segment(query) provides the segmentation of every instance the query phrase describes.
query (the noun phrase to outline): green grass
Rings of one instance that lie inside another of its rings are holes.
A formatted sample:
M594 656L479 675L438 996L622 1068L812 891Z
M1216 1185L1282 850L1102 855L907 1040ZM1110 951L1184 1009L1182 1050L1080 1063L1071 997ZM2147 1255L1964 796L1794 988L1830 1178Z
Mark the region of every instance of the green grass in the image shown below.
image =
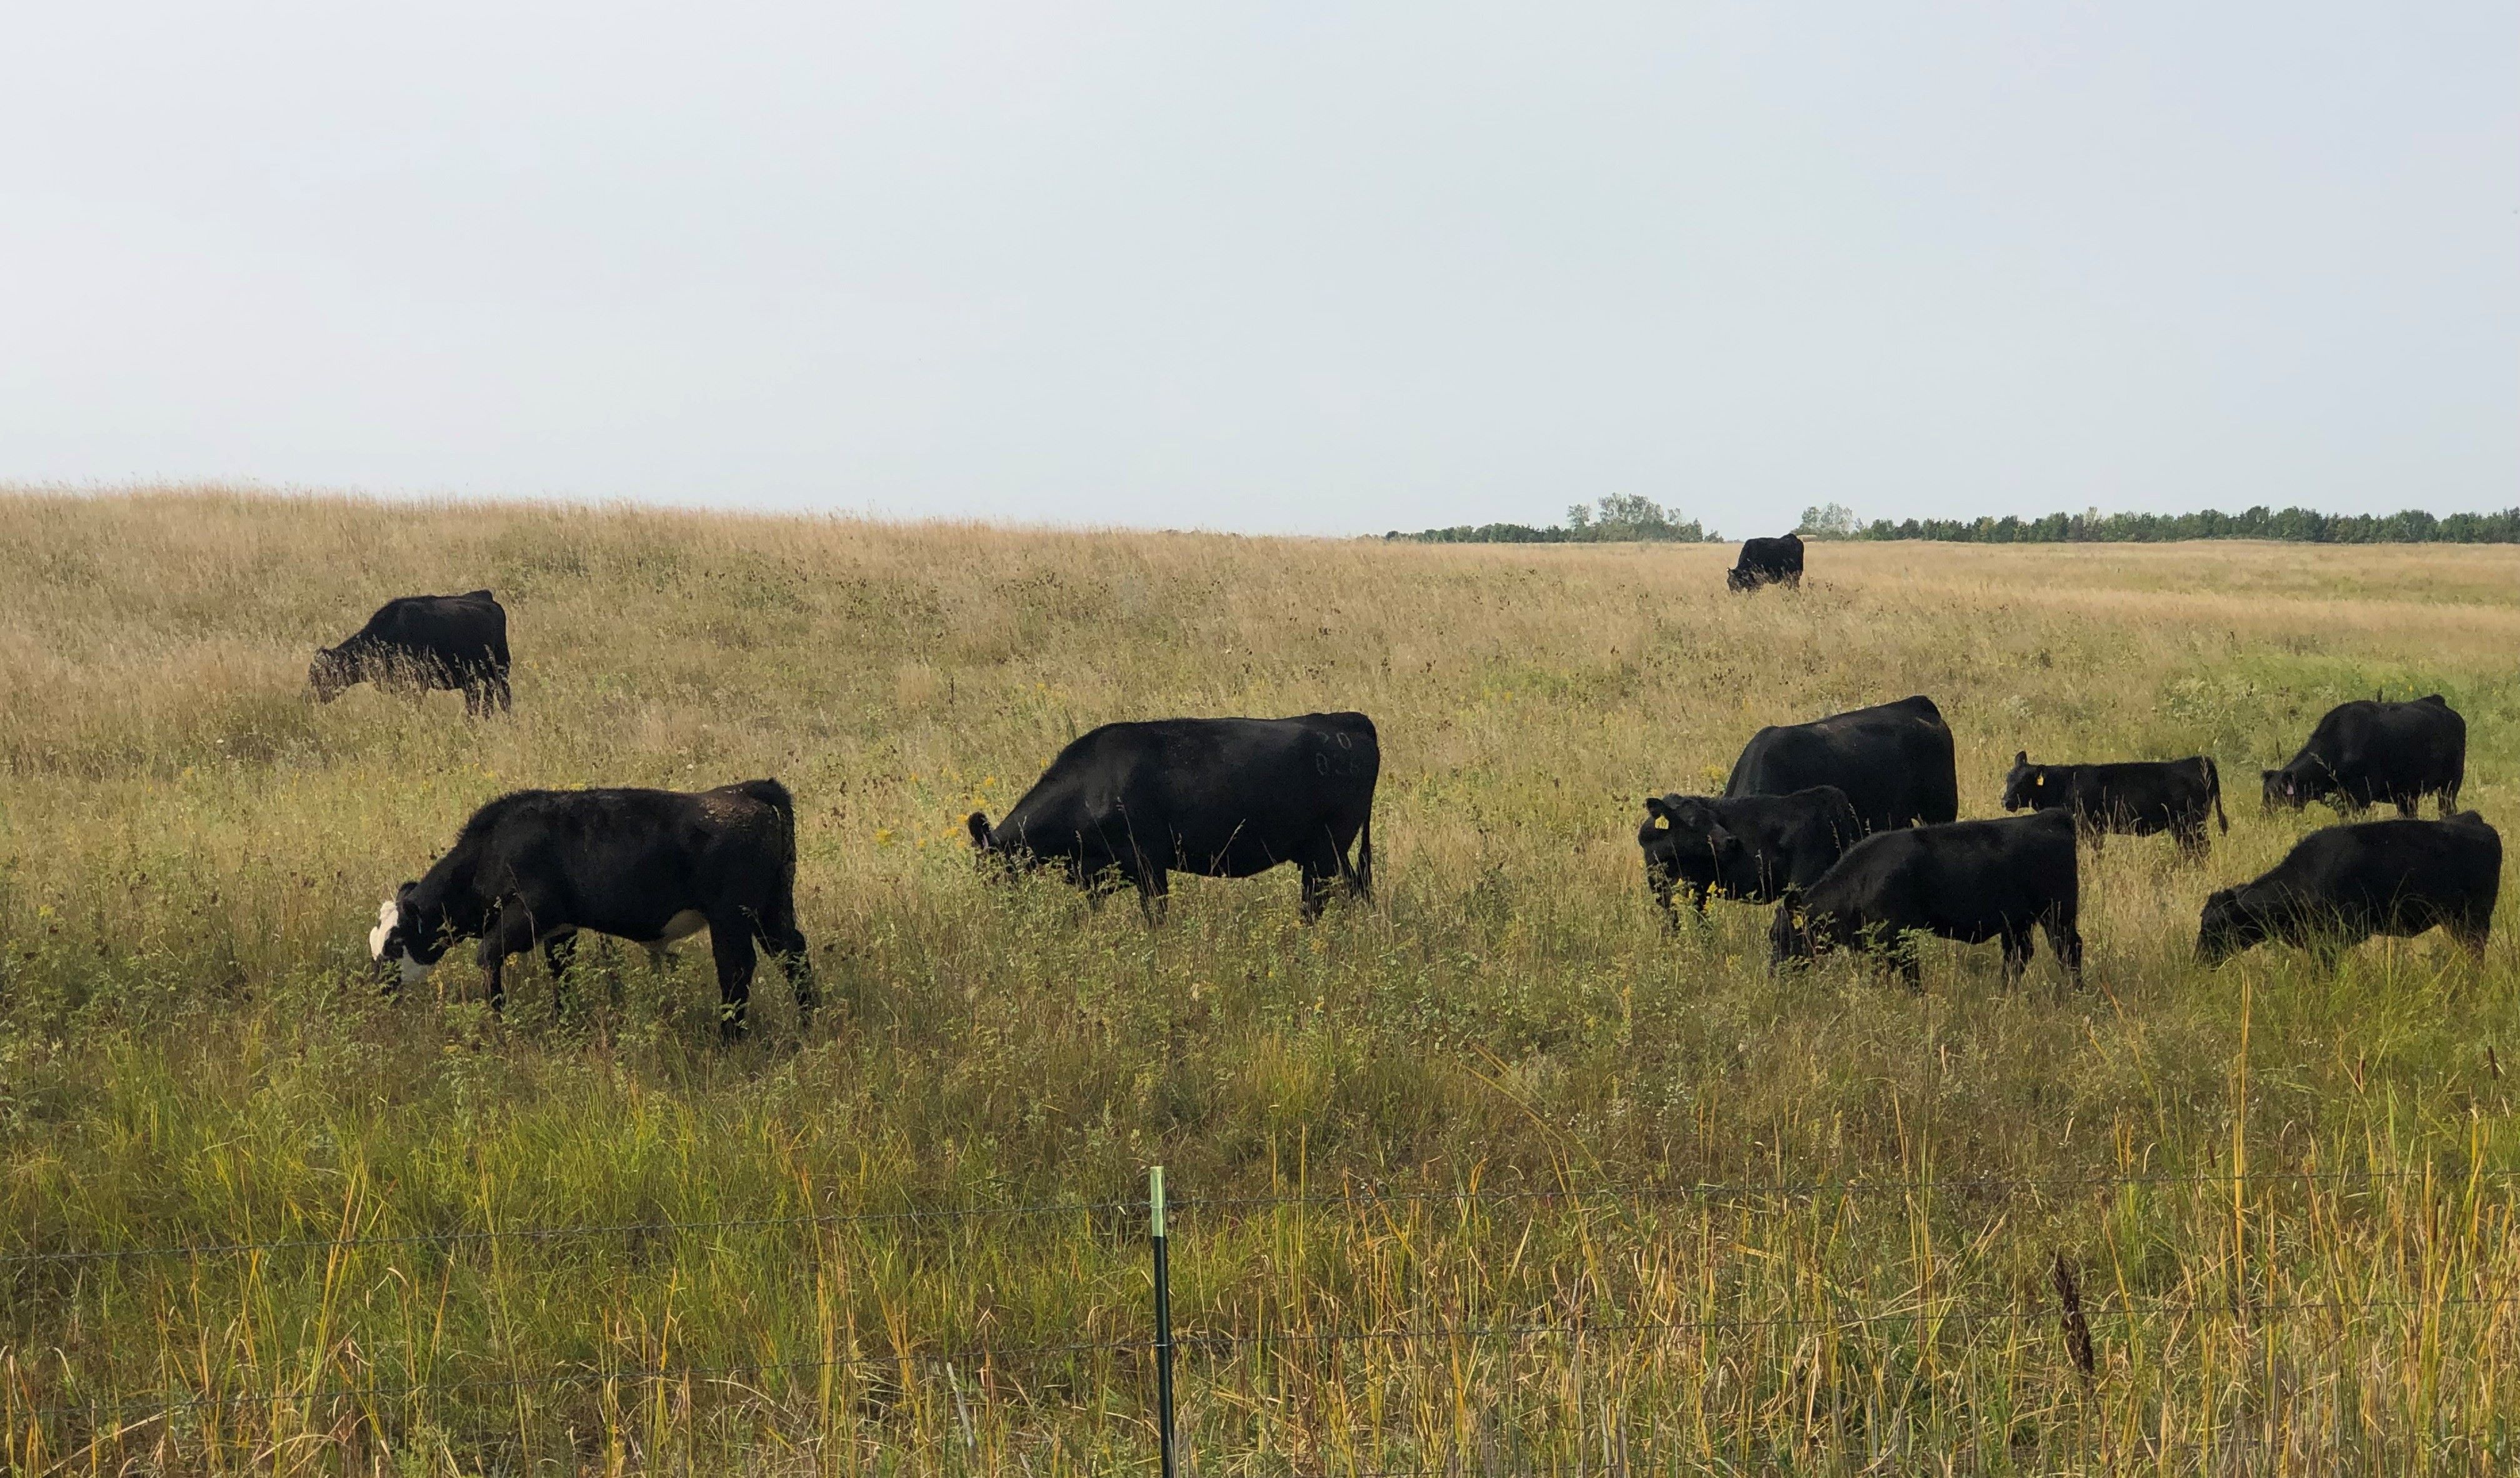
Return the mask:
M1144 1213L1125 1207L955 1220L848 1220L973 1205L1127 1202L1160 1161L1178 1198L1329 1197L1185 1208L1174 1246L1187 1430L1199 1472L1496 1471L2492 1471L2509 1467L2520 1402L2508 1083L2520 961L2500 938L2479 970L2438 939L2364 946L2332 978L2278 951L2201 973L2186 959L2203 894L2268 867L2318 818L2260 818L2253 784L2339 698L2444 691L2470 720L2469 800L2499 825L2520 793L2520 552L2486 549L1819 547L1805 592L1728 596L1721 549L1454 547L1018 531L526 507L415 507L191 493L0 503L0 1462L19 1470L1093 1472L1152 1469L1148 1359L1148 1334ZM1643 793L1712 787L1752 728L1916 692L1933 694L1958 735L1964 814L1988 815L2008 760L2215 753L2234 825L2201 869L2130 838L2086 861L2091 988L2073 993L2045 959L2006 993L1992 951L1933 946L1921 998L1848 963L1773 979L1760 910L1666 935L1644 895L1632 836ZM494 1021L467 965L399 1003L370 993L362 951L378 898L428 864L478 803L520 784L710 784L771 773L800 797L800 906L833 1008L804 1034L769 970L745 1046L716 1047L705 949L654 974L634 948L585 950L566 1009L533 967ZM1382 731L1376 903L1297 924L1292 877L1182 885L1160 929L1044 881L995 888L970 866L961 815L1004 808L1068 737L1110 717L1362 707ZM519 667L513 719L468 722L456 697L306 699L305 661L391 594L490 585L510 606ZM2066 1353L2048 1276L2057 1252L2079 1269L2098 1355L2088 1381ZM27 1261L19 1254L344 1237L392 1239L240 1254ZM1363 1187L1551 1193L1478 1201L1341 1199ZM481 1232L637 1223L647 1229L542 1238Z

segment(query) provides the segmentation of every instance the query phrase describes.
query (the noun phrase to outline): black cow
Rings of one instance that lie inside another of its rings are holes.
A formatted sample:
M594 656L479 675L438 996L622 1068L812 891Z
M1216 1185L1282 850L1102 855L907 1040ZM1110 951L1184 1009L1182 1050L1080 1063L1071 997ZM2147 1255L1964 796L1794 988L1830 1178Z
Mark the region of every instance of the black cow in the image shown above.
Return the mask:
M1346 712L1275 719L1181 719L1106 724L1069 743L998 826L976 811L966 822L978 852L1026 866L1060 865L1071 880L1098 896L1120 881L1135 882L1148 919L1159 918L1170 870L1225 878L1250 876L1291 860L1300 872L1302 917L1317 918L1333 878L1364 898L1372 891L1371 811L1379 768L1377 732L1365 714Z
M775 780L755 780L697 793L628 788L517 791L484 804L466 824L455 845L418 881L405 882L382 907L369 946L380 966L398 963L402 985L423 980L456 939L475 938L493 1010L504 1005L503 962L542 943L557 970L576 930L585 929L656 946L708 928L721 990L720 1027L729 1039L743 1032L757 939L777 960L793 986L800 1017L809 1019L817 999L805 939L794 920L794 808L788 791Z
M504 712L512 708L506 611L486 589L456 596L416 596L397 598L381 606L360 631L334 647L319 649L308 676L318 699L328 703L347 688L363 681L416 692L462 691L468 714L486 714L494 704Z
M2394 804L2402 817L2414 817L2421 797L2435 794L2445 817L2454 810L2464 772L2465 727L2463 719L2438 693L2413 701L2351 700L2323 715L2304 747L2280 769L2262 771L2262 803L2270 813L2279 805L2298 811L2312 800L2324 799L2342 815L2351 816L2379 803Z
M1918 824L1950 823L1958 814L1954 739L1932 699L1918 695L1797 725L1765 727L1755 734L1736 760L1725 789L1726 796L1783 795L1817 786L1832 785L1843 791L1868 831Z
M2386 820L2323 828L2305 836L2276 867L2249 883L2212 893L2202 911L2195 958L2209 966L2270 939L2307 949L2331 968L2340 953L2376 934L2408 938L2438 925L2481 958L2487 942L2499 885L2501 846L2498 832L2473 811L2437 821Z
M2012 819L1963 822L1877 833L1858 842L1813 887L1781 905L1772 924L1772 964L1812 958L1836 947L1885 953L1912 988L1920 983L1920 968L1910 933L1918 930L1968 943L2002 940L2005 983L2015 982L2032 956L2032 929L2041 927L2077 985L2081 984L2077 850L2072 820L2059 811Z
M2109 831L2144 836L2169 830L2182 854L2199 859L2209 850L2206 824L2209 814L2228 835L2228 824L2222 807L2218 768L2210 756L2193 756L2180 760L2080 764L2032 764L2022 750L2005 778L2001 804L2005 811L2064 809L2073 817L2082 834L2096 851Z
M1798 535L1790 533L1777 538L1752 538L1745 541L1728 577L1728 588L1736 592L1755 590L1765 585L1779 583L1799 588L1804 566L1804 546Z
M1685 887L1694 911L1702 917L1710 890L1749 903L1771 903L1817 881L1863 833L1861 822L1843 792L1832 786L1820 786L1783 796L1693 797L1672 794L1643 800L1647 818L1637 832L1649 889L1670 922L1678 922L1672 900L1675 887Z

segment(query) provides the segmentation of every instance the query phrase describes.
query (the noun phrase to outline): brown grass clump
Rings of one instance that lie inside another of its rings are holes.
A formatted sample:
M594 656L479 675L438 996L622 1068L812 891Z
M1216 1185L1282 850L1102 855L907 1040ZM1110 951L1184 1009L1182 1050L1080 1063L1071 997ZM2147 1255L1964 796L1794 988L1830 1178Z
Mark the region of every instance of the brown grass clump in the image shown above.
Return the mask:
M2363 947L2331 978L2275 950L2201 973L2186 959L2203 894L2269 866L2319 816L2261 818L2254 782L2343 697L2445 692L2470 722L2469 803L2499 825L2520 814L2520 549L1816 545L1804 591L1729 595L1717 548L1417 546L169 491L0 501L0 1467L84 1469L1101 1471L1150 1464L1144 1227L1127 1205L934 1220L867 1218L971 1205L1126 1202L1160 1160L1174 1188L1185 1430L1199 1471L2488 1471L2506 1466L2520 1389L2507 1094L2495 1053L2514 1021L2514 947L2498 938L2481 970L2439 938ZM2054 760L2215 754L2234 825L2202 869L2128 837L2085 864L2090 990L2072 993L2046 959L2006 993L1992 952L1933 946L1921 998L1845 963L1772 979L1759 912L1722 905L1706 929L1660 930L1631 839L1644 793L1713 788L1753 728L1922 691L1958 735L1964 814L1989 815L2012 751ZM377 900L427 865L475 805L518 785L707 784L768 773L799 797L800 903L834 1007L803 1036L766 974L749 1045L716 1049L704 949L654 974L635 949L583 951L567 1010L536 967L518 970L501 1022L455 964L428 1000L378 1001L360 968ZM1108 718L1366 710L1382 733L1376 903L1298 925L1292 876L1181 886L1159 930L1046 882L992 888L970 867L959 817L1005 807L1066 739ZM390 595L489 587L510 606L516 714L468 722L455 695L306 697L305 663Z

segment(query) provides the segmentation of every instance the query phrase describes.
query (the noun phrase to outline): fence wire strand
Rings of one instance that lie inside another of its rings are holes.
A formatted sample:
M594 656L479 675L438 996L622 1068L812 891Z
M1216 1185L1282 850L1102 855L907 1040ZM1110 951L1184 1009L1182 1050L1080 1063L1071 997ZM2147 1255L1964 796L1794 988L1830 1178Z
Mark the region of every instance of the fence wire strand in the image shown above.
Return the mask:
M2477 1167L2453 1177L2423 1170L2254 1170L2238 1174L1948 1178L1896 1181L1839 1181L1629 1184L1597 1187L1393 1190L1375 1187L1291 1194L1169 1198L1168 1211L1177 1214L1277 1207L1608 1202L1843 1198L2141 1187L2343 1183L2386 1184L2428 1179L2442 1185L2462 1184L2471 1177L2506 1181L2520 1176L2520 1167ZM552 1241L804 1227L917 1225L1006 1217L1103 1216L1147 1210L1145 1198L1093 1201L1040 1202L876 1212L816 1213L693 1220L655 1219L325 1237L301 1236L127 1247L26 1250L0 1253L0 1266L206 1258L382 1247Z

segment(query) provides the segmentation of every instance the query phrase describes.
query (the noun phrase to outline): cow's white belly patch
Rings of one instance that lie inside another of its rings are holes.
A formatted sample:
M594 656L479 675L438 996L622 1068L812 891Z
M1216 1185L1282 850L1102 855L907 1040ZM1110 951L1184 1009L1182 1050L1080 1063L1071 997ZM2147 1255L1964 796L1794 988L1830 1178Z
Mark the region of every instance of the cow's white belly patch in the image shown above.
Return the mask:
M698 911L685 910L678 913L671 918L653 943L662 944L682 939L699 931L708 925L705 917Z

